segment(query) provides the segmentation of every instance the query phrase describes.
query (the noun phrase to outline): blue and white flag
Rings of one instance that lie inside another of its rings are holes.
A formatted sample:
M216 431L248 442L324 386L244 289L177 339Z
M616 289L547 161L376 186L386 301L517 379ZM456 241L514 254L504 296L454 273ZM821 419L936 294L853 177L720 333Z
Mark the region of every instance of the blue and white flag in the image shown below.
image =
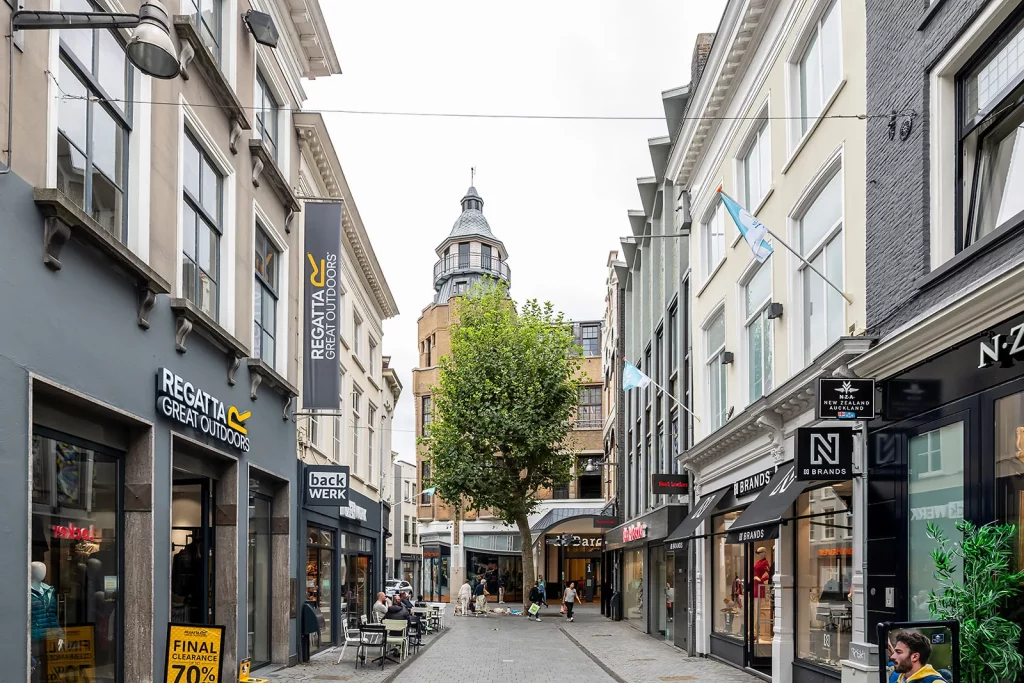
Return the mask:
M650 378L628 361L624 361L623 380L623 390L626 391L636 388L644 388L653 382Z
M763 224L724 192L719 186L718 191L725 207L734 221L740 233L748 244L758 262L762 263L773 253L773 249L766 239L767 229Z
M420 494L421 496L426 495L432 495L435 493L436 487L429 487L431 488L423 489Z

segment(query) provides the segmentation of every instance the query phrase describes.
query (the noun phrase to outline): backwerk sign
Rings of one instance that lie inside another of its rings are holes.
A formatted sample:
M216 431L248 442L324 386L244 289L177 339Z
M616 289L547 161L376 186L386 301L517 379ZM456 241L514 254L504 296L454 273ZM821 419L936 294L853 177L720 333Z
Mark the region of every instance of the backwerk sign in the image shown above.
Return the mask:
M244 452L249 452L250 445L245 422L251 415L251 411L240 412L235 406L226 404L195 385L165 368L160 368L157 373L157 408L161 414L182 424L197 430Z
M349 505L349 466L320 466L306 465L305 470L305 491L304 498L306 507L336 507Z
M339 307L340 295L339 272L341 265L341 239L343 204L339 202L318 202L305 204L305 227L303 355L303 408L338 410L340 406L340 361L339 330L341 311Z

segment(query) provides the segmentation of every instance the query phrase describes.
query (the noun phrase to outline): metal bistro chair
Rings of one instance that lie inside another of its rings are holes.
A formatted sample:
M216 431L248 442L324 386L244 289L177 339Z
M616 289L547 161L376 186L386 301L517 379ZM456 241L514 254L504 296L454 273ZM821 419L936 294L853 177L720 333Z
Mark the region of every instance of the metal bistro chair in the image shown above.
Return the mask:
M400 620L384 619L383 626L386 632L386 645L383 656L381 659L381 668L384 668L386 661L391 661L395 663L400 663L400 660L395 660L388 656L389 649L393 646L400 649L400 659L404 660L408 652L408 648L407 633L409 624L407 620Z
M358 662L359 648L362 643L361 627L351 627L346 624L344 630L344 641L336 664L340 664L349 645L351 644L356 646L357 652L356 662L358 667Z
M386 631L383 625L369 624L362 624L359 629L359 643L357 647L355 664L357 669L361 661L365 665L366 661L367 651L371 648L379 647L381 654L379 659L384 660L387 636Z
M426 621L419 615L413 615L409 620L407 639L408 648L411 654L417 654L422 644L422 639L426 626Z

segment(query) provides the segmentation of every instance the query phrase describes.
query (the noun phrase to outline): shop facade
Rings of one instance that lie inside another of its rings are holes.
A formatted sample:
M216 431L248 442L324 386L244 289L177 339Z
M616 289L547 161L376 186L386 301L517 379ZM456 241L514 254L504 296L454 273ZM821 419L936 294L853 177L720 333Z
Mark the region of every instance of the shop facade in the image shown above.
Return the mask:
M1024 355L1024 313L993 324L912 367L879 380L881 410L879 418L870 424L867 542L870 549L868 623L928 619L927 593L938 586L932 575L930 552L936 543L927 536L927 524L934 523L953 539L960 537L955 524L963 518L979 524L994 521L1016 524L1019 530L1024 522ZM1024 552L1020 543L1014 543L1014 567L1024 566ZM1024 621L1019 611L1015 618Z
M380 553L381 525L381 504L349 487L346 505L300 505L300 523L305 532L304 560L298 580L302 588L301 601L316 609L324 619L324 628L310 639L310 655L344 641L344 628L358 625L361 615L369 616L377 593L384 589L379 570L384 560ZM314 466L317 470L333 469L347 474L348 468L341 466ZM308 471L314 467L300 463L300 467Z
M289 609L291 567L298 561L289 511L296 481L294 424L282 417L295 391L290 383L260 360L246 362L246 348L195 313L193 305L145 290L166 285L157 273L138 263L131 279L74 240L63 249L60 270L43 267L39 240L45 228L30 187L14 175L4 178L2 221L13 228L0 267L17 286L0 293L0 305L11 322L0 341L0 383L6 390L0 428L5 440L5 529L14 556L0 571L8 586L26 586L24 597L8 602L13 614L0 625L0 645L8 677L24 681L61 680L50 657L57 641L73 637L93 642L94 680L103 683L150 679L162 667L168 622L224 626L224 668L232 671L241 657L261 663L289 664L295 654L295 621Z
M849 429L864 424L816 420L817 378L847 371L846 364L865 351L869 341L843 337L811 365L689 451L682 459L696 481L693 513L670 535L668 546L678 551L693 544L696 557L693 636L695 651L780 682L806 683L839 680L853 640L853 618L859 607L860 583L857 516L863 514L862 487L846 475L843 480L800 480L796 474L797 429L810 426ZM849 456L862 445L858 438Z
M604 562L612 566L612 618L626 621L631 626L656 638L676 643L677 604L674 596L681 594L683 588L677 589L677 565L677 553L668 549L666 539L682 522L686 512L686 505L671 504L665 505L606 532L604 536Z

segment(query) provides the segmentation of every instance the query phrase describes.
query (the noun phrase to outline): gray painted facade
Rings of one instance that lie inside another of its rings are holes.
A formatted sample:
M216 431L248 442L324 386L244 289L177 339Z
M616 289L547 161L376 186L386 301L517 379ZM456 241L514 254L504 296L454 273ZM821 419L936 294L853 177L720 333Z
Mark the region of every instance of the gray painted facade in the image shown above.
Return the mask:
M0 333L0 386L4 387L0 420L0 499L3 509L0 533L9 556L0 569L0 582L7 587L0 600L0 659L4 660L5 680L27 680L29 661L29 567L32 544L31 462L33 422L125 453L124 526L120 545L124 552L124 573L119 582L124 601L124 681L151 681L163 675L163 645L170 616L172 451L188 449L188 456L220 472L216 510L216 623L228 625L225 674L235 669L237 658L246 652L246 553L248 528L247 495L250 477L261 479L261 491L274 494L272 531L275 562L285 552L291 567L302 567L294 511L297 472L294 423L283 418L286 400L264 383L251 399L249 370L242 364L233 387L228 382L229 357L196 332L188 336L186 353L175 351L175 318L166 295L157 295L147 331L137 325L137 293L133 282L116 271L111 261L75 238L63 246L60 271L44 267L42 241L44 222L33 200L33 188L13 173L0 179L0 223L3 227L5 247L0 253L0 306L4 320ZM246 454L162 417L157 410L156 373L163 366L242 412L253 412L245 424L252 449ZM274 660L293 658L298 644L294 618L283 619L301 593L291 597L286 567L284 576L274 576L272 599L280 627L273 635Z
M954 192L954 187L930 187L929 177L931 168L929 71L986 6L1000 4L981 0L933 0L931 5L913 0L867 0L867 111L875 113L904 108L917 114L912 120L900 115L897 120L897 129L908 119L913 126L905 141L898 130L894 140L889 140L889 118L870 118L866 125L867 161L867 333L882 337L986 275L1024 255L1024 239L1009 239L992 246L959 254L933 273L930 264L932 232L931 199L935 192ZM944 153L955 154L955 139L945 142Z

